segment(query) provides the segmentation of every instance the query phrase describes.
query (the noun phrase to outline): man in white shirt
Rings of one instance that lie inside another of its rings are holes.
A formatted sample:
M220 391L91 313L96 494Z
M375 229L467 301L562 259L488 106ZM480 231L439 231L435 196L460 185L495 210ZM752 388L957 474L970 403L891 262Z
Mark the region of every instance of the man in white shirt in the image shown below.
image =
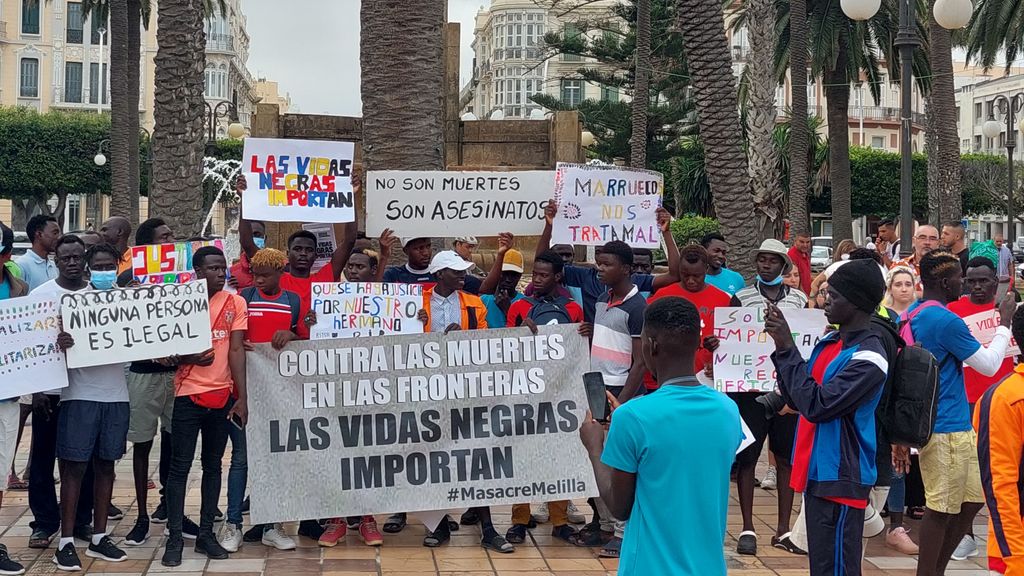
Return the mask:
M21 270L23 275L23 279L29 286L30 291L57 276L57 270L54 262L49 259L49 255L54 252L57 241L62 237L60 227L53 216L37 215L28 220L26 231L32 245L26 253L14 259Z

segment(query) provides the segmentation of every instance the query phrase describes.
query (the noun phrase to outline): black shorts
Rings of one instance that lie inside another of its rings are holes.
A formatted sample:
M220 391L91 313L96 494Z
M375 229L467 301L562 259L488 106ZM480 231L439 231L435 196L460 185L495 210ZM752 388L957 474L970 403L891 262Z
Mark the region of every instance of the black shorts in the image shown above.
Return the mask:
M766 418L765 406L755 400L764 393L752 392L731 392L726 395L736 403L741 417L750 429L754 437L754 443L738 454L736 458L737 465L745 466L754 465L760 457L765 439L769 441L771 450L776 459L790 464L796 436L796 430L798 415L776 415L770 419Z
M129 402L116 402L112 403L81 400L71 400L61 403L58 422L56 455L59 459L75 462L89 462L94 458L107 461L117 461L125 455L130 416Z

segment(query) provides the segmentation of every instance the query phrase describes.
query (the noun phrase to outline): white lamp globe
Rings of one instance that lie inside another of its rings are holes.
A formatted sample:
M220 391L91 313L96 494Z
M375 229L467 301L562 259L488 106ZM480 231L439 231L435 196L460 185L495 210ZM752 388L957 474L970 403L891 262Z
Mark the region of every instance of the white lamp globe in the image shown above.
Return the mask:
M505 117L504 111L501 109L496 109L491 113L490 118L492 120L503 120Z
M938 24L944 28L950 30L954 30L966 27L971 18L973 11L973 5L971 0L936 0L934 7L934 16Z
M230 138L235 139L239 139L245 136L245 129L243 125L237 122L234 122L228 125L227 134Z
M107 162L107 157L102 153L97 153L94 158L94 164L100 167L104 166Z
M879 11L881 0L841 0L840 2L842 11L853 20L862 21L870 19Z
M1002 131L1002 127L1001 123L994 119L990 119L983 124L982 131L983 135L988 138L997 138Z
M473 113L471 112L467 112L461 116L461 120L464 121L474 121L478 120L477 116Z
M589 131L583 131L581 134L581 143L583 147L588 148L594 145L595 141L594 135Z

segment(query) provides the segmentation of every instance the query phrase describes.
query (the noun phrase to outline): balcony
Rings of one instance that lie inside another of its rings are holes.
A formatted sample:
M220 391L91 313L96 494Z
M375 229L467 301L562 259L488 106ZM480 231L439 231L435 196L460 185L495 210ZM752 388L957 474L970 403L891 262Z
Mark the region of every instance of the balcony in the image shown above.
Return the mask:
M901 122L901 112L899 107L866 107L860 108L851 105L848 112L850 121L859 120L863 117L864 120L873 121L893 122L897 123ZM912 112L911 117L912 123L918 125L923 126L926 118L924 113L916 112Z
M234 39L232 35L228 34L207 34L206 49L208 51L234 53Z
M7 26L5 21L0 21L0 42L4 42L7 41Z

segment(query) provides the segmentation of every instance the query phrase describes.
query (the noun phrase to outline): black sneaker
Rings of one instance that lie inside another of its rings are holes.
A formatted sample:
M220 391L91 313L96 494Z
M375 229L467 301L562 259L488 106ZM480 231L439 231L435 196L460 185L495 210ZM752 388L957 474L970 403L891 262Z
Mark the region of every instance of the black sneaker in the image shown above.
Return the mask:
M262 537L265 529L264 526L266 525L256 525L247 530L243 535L243 542L251 543L260 542L262 541Z
M297 534L308 538L318 542L324 532L324 528L316 520L304 520L300 522Z
M194 548L195 552L205 554L210 560L221 560L229 558L228 552L218 543L216 538L212 532L208 532L199 535L196 541Z
M744 555L757 555L757 538L755 533L751 531L747 531L740 534L737 545L737 553Z
M224 514L219 508L215 510L214 518L214 522L222 522L224 519Z
M464 526L477 525L480 521L479 515L475 509L470 509L463 513L460 519L460 524Z
M68 543L54 554L52 561L56 566L58 570L65 571L78 571L82 570L81 563L73 543Z
M504 539L513 544L519 544L524 542L526 538L528 527L524 524L516 524L509 528Z
M200 530L198 525L193 521L187 517L184 517L182 521L182 536L186 539L195 540L199 534ZM170 532L168 527L164 527L163 536L169 536Z
M91 525L85 524L87 525L76 526L73 531L73 536L74 538L88 542L91 542L92 537L93 533L93 529Z
M153 523L158 524L165 524L167 521L167 515L166 504L164 500L161 500L157 507L155 511L150 518Z
M169 567L175 567L181 565L183 548L183 539L172 537L167 540L165 551L161 560L161 565Z
M143 518L139 518L132 529L125 538L124 544L130 546L141 546L148 540L149 536L150 523L148 519Z
M124 512L119 508L111 503L108 509L108 515L107 513L108 520L119 520L124 518Z
M122 550L115 546L110 537L105 535L98 544L90 544L86 552L86 556L112 562L121 562L127 560L127 554Z
M17 576L25 573L25 569L23 565L12 560L9 556L6 546L0 544L0 575L9 576Z

